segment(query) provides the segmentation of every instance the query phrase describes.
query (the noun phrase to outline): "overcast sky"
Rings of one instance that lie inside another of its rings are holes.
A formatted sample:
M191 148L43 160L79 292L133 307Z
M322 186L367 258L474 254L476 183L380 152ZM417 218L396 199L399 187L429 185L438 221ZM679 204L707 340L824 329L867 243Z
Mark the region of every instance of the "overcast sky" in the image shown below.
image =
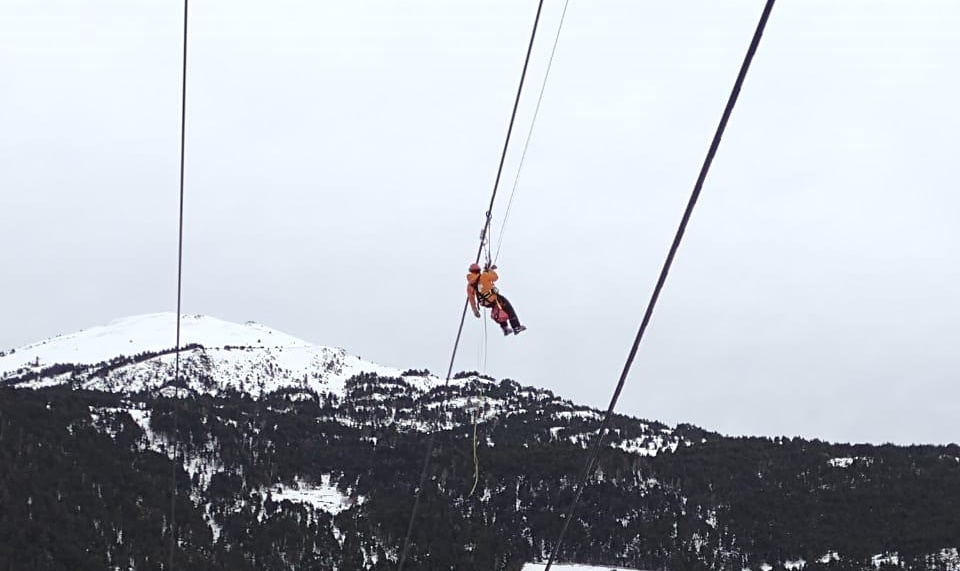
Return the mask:
M617 411L669 423L688 422L727 434L800 436L845 442L960 442L956 405L960 395L960 197L956 177L960 123L960 4L949 0L780 0L773 14ZM476 251L536 7L536 1L280 1L195 0L190 7L183 311L240 322L254 320L318 344L339 346L376 363L445 372L464 300L464 274ZM530 329L506 339L490 324L485 372L547 388L583 404L606 407L762 8L763 0L669 2L572 0L502 243L499 283ZM0 5L0 347L8 348L131 315L175 310L182 2L4 0ZM563 4L547 1L495 215L497 236ZM481 369L484 326L470 316L454 370Z

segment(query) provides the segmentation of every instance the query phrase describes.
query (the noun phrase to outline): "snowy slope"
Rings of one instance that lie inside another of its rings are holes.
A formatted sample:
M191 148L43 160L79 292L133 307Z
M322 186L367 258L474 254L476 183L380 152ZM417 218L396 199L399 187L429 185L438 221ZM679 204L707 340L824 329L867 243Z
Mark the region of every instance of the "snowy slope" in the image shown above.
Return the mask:
M400 376L400 370L369 363L347 353L342 349L319 346L252 322L241 325L206 316L183 316L181 323L181 348L196 344L203 347L181 350L181 369L191 391L218 394L231 390L244 392L256 397L283 389L303 389L318 393L326 392L341 395L345 381L356 374L370 372L385 376ZM73 382L81 388L131 393L159 389L169 384L174 378L175 355L169 352L175 345L176 320L173 313L160 313L121 319L72 334L59 336L22 347L0 357L0 381L17 377L30 379L19 387L35 388ZM164 352L131 362L125 361L107 371L94 365L117 359ZM66 372L49 373L49 366L64 364L82 365ZM419 379L428 386L437 379Z
M59 363L94 364L122 355L132 355L150 351L154 352L176 347L176 322L174 313L159 313L124 318L67 335L61 335L16 349L14 353L0 357L0 376L33 363L38 359L41 367ZM252 322L241 325L206 316L184 315L181 320L181 346L197 343L209 348L231 346L276 347L311 347L310 343Z

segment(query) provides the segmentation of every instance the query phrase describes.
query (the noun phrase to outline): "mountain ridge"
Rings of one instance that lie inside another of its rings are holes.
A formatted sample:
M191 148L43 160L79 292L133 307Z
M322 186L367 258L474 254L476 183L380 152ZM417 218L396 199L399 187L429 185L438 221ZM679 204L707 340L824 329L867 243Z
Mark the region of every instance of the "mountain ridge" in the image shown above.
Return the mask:
M216 323L195 316L193 326L217 328L216 335L185 337L179 383L174 377L171 349L97 329L87 336L99 349L80 351L84 335L27 346L46 357L31 362L23 349L0 357L0 490L0 538L0 569L156 568L171 535L169 516L171 476L176 473L178 556L185 568L214 571L387 570L395 565L420 477L428 434L438 442L426 474L410 555L413 568L518 571L526 564L547 558L603 413L556 396L550 391L465 370L444 383L424 370L401 370L362 361L341 349L308 345L294 337L270 346L261 327ZM615 414L560 559L610 568L781 571L910 569L960 571L960 446L837 445L798 438L726 437L686 424L673 426ZM123 343L145 351L93 362ZM50 362L81 352L86 363ZM135 319L136 328L168 318ZM57 566L49 562L87 562Z
M116 319L104 325L30 344L0 357L0 385L31 389L61 386L129 395L141 393L168 396L227 396L237 393L257 399L280 392L290 398L321 398L338 406L345 403L354 408L390 417L398 427L426 432L435 428L422 421L422 411L443 408L449 411L437 426L448 428L465 420L454 411L467 410L481 422L501 416L527 413L520 402L529 398L541 408L551 407L558 423L549 430L551 438L564 438L585 447L593 433L588 425L601 417L600 411L556 397L551 391L512 383L515 393L505 392L506 398L491 397L491 389L502 383L476 372L454 374L449 383L425 370L403 370L362 360L343 349L312 344L279 331L250 321L242 325L202 315L182 315L181 383L175 383L175 357L173 348L165 346L175 325L175 313L158 313ZM642 422L640 432L614 427L607 445L649 456L690 442L659 422ZM362 395L355 385L348 391L347 381L375 374L377 383L367 382Z

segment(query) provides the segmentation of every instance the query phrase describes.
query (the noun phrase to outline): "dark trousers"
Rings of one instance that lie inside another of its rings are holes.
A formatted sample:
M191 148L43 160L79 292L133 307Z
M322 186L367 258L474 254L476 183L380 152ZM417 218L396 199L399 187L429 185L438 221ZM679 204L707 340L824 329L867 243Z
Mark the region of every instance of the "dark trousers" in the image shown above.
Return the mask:
M515 329L520 326L520 322L515 310L507 298L501 294L498 294L498 301L502 310L503 310L507 313L510 325ZM506 324L502 324L502 328L506 328Z

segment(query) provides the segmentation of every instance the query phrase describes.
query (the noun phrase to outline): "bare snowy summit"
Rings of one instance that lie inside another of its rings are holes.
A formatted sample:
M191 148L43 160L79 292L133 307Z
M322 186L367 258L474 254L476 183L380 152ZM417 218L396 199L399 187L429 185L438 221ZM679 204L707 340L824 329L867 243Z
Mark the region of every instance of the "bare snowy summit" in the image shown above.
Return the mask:
M183 315L181 321L181 367L188 388L194 392L215 394L237 391L257 397L284 389L300 389L318 393L342 394L345 380L360 373L374 373L385 376L401 376L401 370L366 362L342 349L316 345L251 321L238 324L203 315ZM161 389L174 379L176 315L172 313L157 313L119 319L71 334L58 336L15 349L0 357L0 381L16 382L18 386L34 388L70 383L80 388L130 393ZM430 383L437 379L421 378L421 382Z
M176 315L172 313L156 313L118 319L70 334L57 336L21 347L0 358L0 374L39 362L41 367L58 363L91 364L108 360L119 355L129 355L146 352L158 352L175 347L176 341ZM181 346L196 344L209 348L229 346L283 347L309 347L310 343L250 321L241 325L202 315L183 315L181 321Z

